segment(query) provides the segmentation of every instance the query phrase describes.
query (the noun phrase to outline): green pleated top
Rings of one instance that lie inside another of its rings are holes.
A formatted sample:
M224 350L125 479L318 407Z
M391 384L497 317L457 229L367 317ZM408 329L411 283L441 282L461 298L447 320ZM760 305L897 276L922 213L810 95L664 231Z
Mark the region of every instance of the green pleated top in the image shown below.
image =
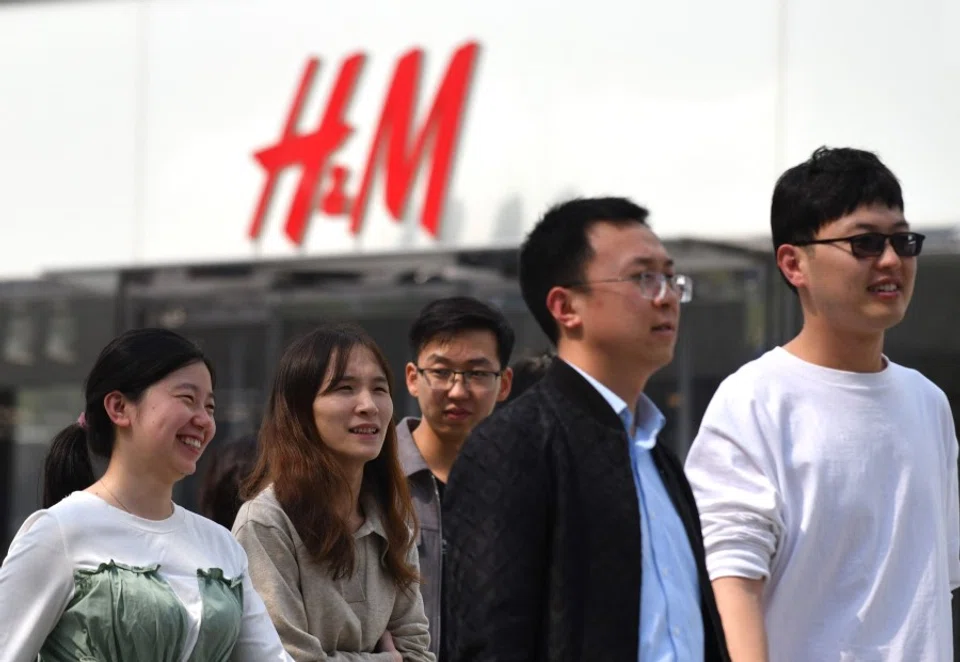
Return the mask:
M40 651L39 662L179 662L183 657L189 630L187 610L173 590L158 573L159 565L132 567L110 561L93 570L75 570L75 592L55 628L49 635ZM219 568L197 570L197 578L202 599L202 617L197 641L188 659L192 662L226 662L230 657L240 632L243 609L242 578L227 579Z

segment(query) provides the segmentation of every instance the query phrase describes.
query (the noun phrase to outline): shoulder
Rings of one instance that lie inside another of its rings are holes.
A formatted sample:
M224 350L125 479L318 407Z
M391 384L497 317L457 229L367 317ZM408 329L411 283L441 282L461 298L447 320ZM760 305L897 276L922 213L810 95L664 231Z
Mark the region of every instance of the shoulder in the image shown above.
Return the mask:
M209 519L197 513L184 509L184 516L187 526L188 535L194 540L215 556L238 559L244 554L242 548L229 530L220 524Z
M518 398L499 409L478 424L471 433L463 449L467 456L518 452L524 454L535 451L540 452L555 438L551 433L560 423L549 402L549 398L541 384L537 384Z
M267 487L253 498L241 505L235 520L232 530L234 535L251 524L278 529L288 532L294 532L292 523L274 494L272 487Z
M563 439L568 433L552 411L539 383L521 396L482 421L471 433L462 448L452 468L444 501L445 505L456 501L468 484L482 490L497 486L529 487L543 480L552 472L553 456L563 444Z
M728 390L733 389L761 390L784 379L784 373L788 372L788 364L783 354L786 350L779 347L767 351L758 357L745 363L721 382L720 389Z
M15 535L10 547L11 551L18 547L41 547L52 550L66 550L66 539L57 513L52 508L34 512L24 521Z
M949 398L945 392L930 379L917 370L890 361L888 368L897 385L897 393L903 398L914 398L921 412L927 412L934 411L941 426L947 428L951 435L955 435L953 414ZM920 415L925 420L931 418L925 413Z
M711 398L704 416L707 421L714 417L732 414L747 415L758 407L766 408L783 399L788 391L796 384L795 380L789 376L779 354L783 350L778 347L746 363L722 380Z
M89 538L90 534L99 529L102 534L109 534L114 530L122 527L122 519L118 510L110 506L97 497L86 492L77 491L73 493L50 508L35 512L21 527L21 534L31 530L36 535L44 537L56 536L62 544L69 547L70 541L79 538Z
M888 360L888 368L891 372L891 377L903 387L919 394L923 397L928 398L943 404L948 404L948 399L944 391L931 380L918 370Z

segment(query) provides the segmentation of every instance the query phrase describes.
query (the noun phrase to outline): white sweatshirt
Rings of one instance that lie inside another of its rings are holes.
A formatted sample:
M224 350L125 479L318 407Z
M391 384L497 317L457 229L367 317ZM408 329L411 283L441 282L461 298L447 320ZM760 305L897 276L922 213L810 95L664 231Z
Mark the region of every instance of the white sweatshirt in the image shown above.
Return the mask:
M953 419L945 394L920 373L890 362L880 373L851 373L815 366L778 347L746 365L723 382L709 405L686 462L686 472L698 503L710 577L765 578L765 617L771 662L953 662L951 590L960 586L960 498L958 494L958 448Z

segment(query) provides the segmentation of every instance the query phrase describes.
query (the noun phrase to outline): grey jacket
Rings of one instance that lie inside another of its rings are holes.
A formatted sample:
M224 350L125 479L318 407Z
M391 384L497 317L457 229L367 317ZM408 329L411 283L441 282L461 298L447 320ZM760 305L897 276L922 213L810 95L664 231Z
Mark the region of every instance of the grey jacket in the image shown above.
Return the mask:
M420 537L418 546L420 569L422 580L420 587L423 599L425 612L429 622L430 650L439 659L441 628L441 604L442 550L441 507L435 479L412 437L412 431L420 422L418 418L407 417L398 422L397 429L400 461L407 479L420 527Z

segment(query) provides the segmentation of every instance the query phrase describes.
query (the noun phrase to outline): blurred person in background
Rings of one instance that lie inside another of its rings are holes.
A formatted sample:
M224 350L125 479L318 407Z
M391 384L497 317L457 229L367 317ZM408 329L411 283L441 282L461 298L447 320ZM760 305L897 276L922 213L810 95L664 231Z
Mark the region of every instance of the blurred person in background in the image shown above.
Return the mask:
M420 593L415 514L399 461L389 367L380 349L363 329L353 324L323 325L290 345L280 360L260 433L258 462L242 493L247 499L234 521L233 532L248 554L252 582L262 596L287 651L296 661L351 660L433 662L428 625Z
M509 396L502 404L506 404L513 401L542 378L546 373L555 356L555 352L551 350L537 353L519 358L512 365L513 379Z
M419 555L422 578L421 590L431 630L431 649L438 655L442 639L442 545L441 504L450 469L470 431L493 411L497 403L505 399L511 391L512 372L508 365L515 341L514 332L502 312L472 297L457 296L433 301L423 308L409 329L410 361L406 367L406 382L409 393L417 399L422 418L406 417L397 426L400 456L414 502L420 527Z
M267 660L289 660L265 609L248 576L246 554L225 529L172 503L173 484L195 472L197 461L215 434L213 369L201 350L188 340L168 330L146 329L123 333L101 352L85 382L85 408L79 419L56 436L45 463L43 507L23 524L0 571L0 660L12 662L97 660L103 662L196 660L261 662ZM109 460L105 474L96 479L88 452Z
M951 590L960 586L960 523L955 426L946 395L925 377L888 359L883 352L885 331L903 320L913 293L924 236L913 231L905 217L901 187L895 175L873 154L859 149L821 149L779 177L772 196L771 227L776 261L785 280L798 296L803 312L803 328L794 339L742 367L721 384L707 409L686 462L686 471L699 504L708 564L733 659L737 662L837 660L841 662L953 662Z
M213 447L205 469L199 497L200 513L228 529L232 528L238 511L243 502L240 496L241 487L255 466L257 454L257 436L252 433Z

